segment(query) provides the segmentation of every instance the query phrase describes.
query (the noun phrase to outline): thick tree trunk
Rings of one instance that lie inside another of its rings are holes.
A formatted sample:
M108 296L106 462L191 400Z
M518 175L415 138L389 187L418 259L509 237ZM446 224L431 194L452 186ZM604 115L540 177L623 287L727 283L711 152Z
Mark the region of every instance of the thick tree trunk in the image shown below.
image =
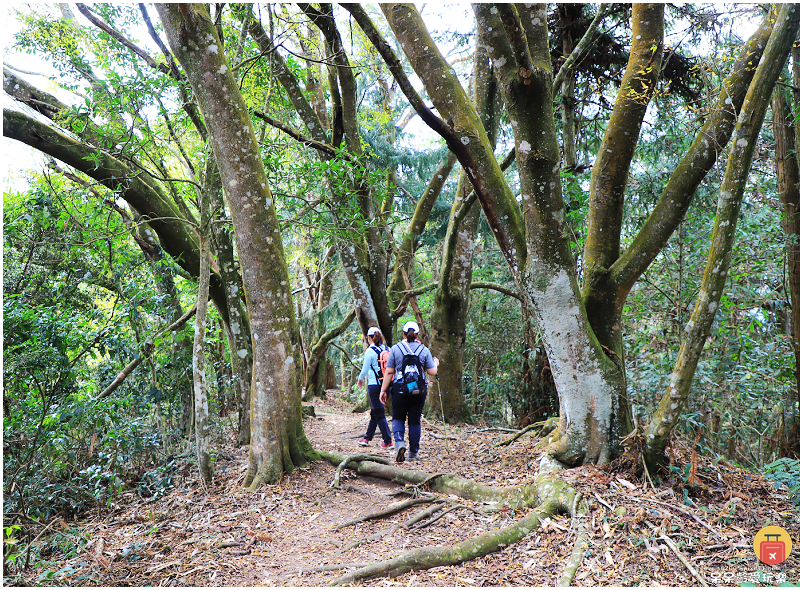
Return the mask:
M565 230L566 221L559 170L559 153L552 107L552 77L547 40L547 19L544 5L534 5L523 14L501 7L494 14L487 6L476 5L475 10L479 25L490 31L490 53L497 69L500 86L514 129L523 208L525 215L528 255L523 282L523 289L530 302L538 323L560 399L561 419L560 437L549 449L556 458L568 464L604 463L621 453L620 436L627 433L626 409L621 402L625 396L625 383L620 364L605 354L591 327L578 289L577 278ZM634 44L647 43L643 38Z
M251 325L254 361L251 400L251 439L248 471L244 484L252 491L262 484L274 482L284 473L317 457L303 431L301 407L301 364L298 333L280 230L276 212L247 108L224 54L213 23L202 5L161 5L157 7L171 47L184 68L208 127L210 140L231 210Z
M450 423L470 421L470 413L463 394L464 351L466 340L466 326L473 267L475 243L481 211L477 204L465 205L465 201L471 191L471 185L466 173L462 171L448 226L448 231L442 256L440 281L434 294L434 307L431 317L431 349L434 355L440 359L440 370L432 387L428 402L428 411ZM489 61L485 38L479 34L473 65L473 102L487 135L491 150L495 149L498 124L498 87ZM465 206L469 208L460 222L456 222L458 209Z
M237 445L244 446L250 444L250 398L253 360L249 318L247 314L241 291L241 279L235 259L234 250L229 234L220 223L210 223L213 237L219 273L225 288L225 294L229 312L229 321L223 322L229 347L232 370L236 378L237 405L239 410ZM204 177L204 192L208 197L210 211L217 211L216 220L224 219L224 194L218 168L212 153L207 159Z
M745 187L758 137L775 83L782 70L798 31L800 12L795 5L781 5L773 31L746 96L735 130L718 202L708 258L695 307L686 327L676 362L666 391L645 432L645 459L652 469L663 467L665 459L664 452L673 430L686 403L697 364L710 331L726 283L737 222Z
M788 92L779 86L774 92L772 101L773 119L773 130L775 141L775 158L779 195L784 208L781 224L785 234L787 267L788 273L788 290L791 306L791 335L795 361L795 397L800 391L800 219L797 215L800 211L800 172L796 152L796 142L792 111L787 98ZM793 413L798 397L787 401Z

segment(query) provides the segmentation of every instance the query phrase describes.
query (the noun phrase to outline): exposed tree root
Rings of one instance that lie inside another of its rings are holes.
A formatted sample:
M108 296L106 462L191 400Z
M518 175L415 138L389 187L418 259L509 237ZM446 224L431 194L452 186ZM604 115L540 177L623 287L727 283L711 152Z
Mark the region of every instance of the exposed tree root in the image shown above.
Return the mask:
M573 521L577 521L577 535L570 556L558 582L558 587L567 587L571 585L579 567L586 549L588 548L589 536L588 526L585 518L589 512L589 508L587 503L580 500L580 494L577 494L574 498L572 513Z
M343 459L337 467L334 478L331 484L331 488L339 489L342 470L345 468L346 464L352 461L371 461L385 464L389 464L389 460L380 456L368 454L354 454Z
M577 524L575 544L559 581L559 585L570 585L579 567L588 542L588 528L582 517L588 513L588 504L580 500L578 492L554 475L559 466L551 461L543 460L534 484L513 487L497 488L488 487L452 474L436 474L435 476L390 465L382 465L369 460L356 461L337 453L321 451L320 455L334 465L343 465L361 475L367 475L457 496L519 510L535 507L531 512L508 527L486 532L452 546L437 546L410 550L390 559L372 563L341 576L331 585L346 585L381 576L395 577L408 572L446 565L453 565L484 556L521 540L540 524L543 518L560 513L569 513ZM373 537L377 538L401 528L408 528L408 522ZM439 510L443 503L438 503L428 509L429 514ZM435 501L435 496L425 496L425 501ZM376 516L370 515L357 520L362 521ZM451 509L469 507L457 505ZM338 528L357 522L353 521ZM447 512L437 515L437 519Z
M416 549L405 552L394 558L374 563L343 575L331 584L337 586L352 584L356 582L382 576L395 577L411 571L423 570L445 565L454 565L481 557L517 542L538 526L543 518L558 511L558 502L551 501L535 509L529 514L508 527L487 532L452 546L438 546Z
M397 482L398 483L419 486L423 484L431 491L454 495L464 498L495 504L499 507L505 505L512 509L524 509L538 504L537 485L533 485L496 488L480 484L453 474L439 474L434 477L427 473L405 469L391 465L382 465L369 460L365 461L348 461L345 467L353 470L360 475L366 475ZM347 458L339 453L320 451L320 456L337 466Z
M540 429L540 431L536 434L539 436L544 436L552 432L558 428L559 422L559 417L555 416L543 421L528 425L521 430L517 432L512 436L499 442L494 445L496 447L509 445L527 433L533 430Z

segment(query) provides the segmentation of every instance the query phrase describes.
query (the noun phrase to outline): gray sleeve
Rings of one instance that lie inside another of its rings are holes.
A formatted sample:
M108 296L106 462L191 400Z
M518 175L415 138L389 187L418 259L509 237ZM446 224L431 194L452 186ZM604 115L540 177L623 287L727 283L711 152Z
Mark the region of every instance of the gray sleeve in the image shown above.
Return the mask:
M399 364L402 363L402 355L400 355L398 351L398 347L396 345L391 347L389 357L386 364L387 368L397 369Z
M432 354L429 349L425 347L420 355L420 361L424 369L429 369L435 367L433 360Z

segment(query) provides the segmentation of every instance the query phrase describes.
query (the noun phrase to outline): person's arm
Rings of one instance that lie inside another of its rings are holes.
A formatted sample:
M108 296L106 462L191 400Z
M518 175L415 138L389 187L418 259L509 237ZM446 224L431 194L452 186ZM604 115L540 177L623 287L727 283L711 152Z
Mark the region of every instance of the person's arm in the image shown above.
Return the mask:
M381 390L379 398L382 404L386 404L387 396L387 390L392 384L395 371L395 367L394 348L391 348L384 373L383 379L381 385Z
M395 369L387 367L384 372L383 380L381 386L381 390L379 398L382 404L386 404L387 396L387 390L391 385L395 373Z
M372 356L376 356L374 352L371 348L366 348L364 355L364 359L361 371L358 378L358 386L361 387L364 385L364 379L368 377L371 364L372 364Z
M427 373L431 376L435 376L438 372L439 359L435 357L434 358L428 350L430 361L431 366L426 367Z

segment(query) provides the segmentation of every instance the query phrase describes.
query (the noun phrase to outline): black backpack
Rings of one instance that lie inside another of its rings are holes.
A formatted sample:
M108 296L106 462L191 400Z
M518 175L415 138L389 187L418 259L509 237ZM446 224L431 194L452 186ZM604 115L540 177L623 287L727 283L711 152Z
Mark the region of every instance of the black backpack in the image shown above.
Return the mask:
M424 346L420 343L416 350L412 350L410 346L405 342L401 342L399 345L406 350L400 368L400 375L397 380L397 384L399 393L403 394L407 393L415 395L426 393L427 387L427 380L424 374L424 370L420 361L418 354Z

